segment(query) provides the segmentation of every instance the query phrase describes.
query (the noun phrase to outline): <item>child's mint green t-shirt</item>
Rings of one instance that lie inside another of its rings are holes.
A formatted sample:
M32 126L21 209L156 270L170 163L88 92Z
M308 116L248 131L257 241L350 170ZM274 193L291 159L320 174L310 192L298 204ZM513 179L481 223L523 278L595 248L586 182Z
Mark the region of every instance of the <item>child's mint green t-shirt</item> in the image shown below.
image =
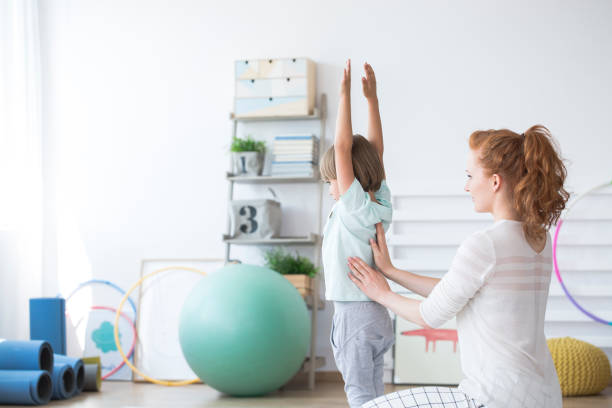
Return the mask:
M348 256L359 257L370 265L374 265L369 239L376 239L376 224L381 221L386 232L392 220L392 207L390 190L383 179L380 189L374 194L377 202L372 201L368 193L364 191L358 180L354 179L352 184L333 207L324 229L322 248L322 256L326 289L326 299L333 301L371 301L349 278Z

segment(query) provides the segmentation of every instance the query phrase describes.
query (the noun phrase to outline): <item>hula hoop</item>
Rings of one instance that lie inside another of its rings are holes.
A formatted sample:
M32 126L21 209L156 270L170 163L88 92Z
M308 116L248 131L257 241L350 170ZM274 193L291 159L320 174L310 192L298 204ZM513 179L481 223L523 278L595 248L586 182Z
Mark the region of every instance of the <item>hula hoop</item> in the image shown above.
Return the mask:
M121 293L123 296L125 293L125 291L115 284L111 282L106 280L92 279L93 280L86 281L78 285L66 298L66 302L78 291L84 287L93 284L101 284L109 286ZM136 319L137 313L135 304L130 297L129 301L133 310L134 314L134 318ZM61 294L59 294L55 297L61 297Z
M557 259L557 246L558 236L564 221L565 220L560 218L555 230L552 249L554 270L557 278L566 296L573 304L577 308L584 314L599 323L607 325L612 325L612 321L608 321L584 309L574 298L566 287L562 279ZM594 187L578 196L566 210L565 219L566 219L574 205L586 196L596 190L612 185L612 181Z
M197 383L201 381L199 379L176 381L164 381L153 378L145 374L133 365L126 357L119 341L118 332L118 325L120 314L125 302L129 297L130 294L147 279L159 273L171 270L180 270L194 272L202 275L206 275L206 273L194 268L179 266L171 266L169 267L165 267L152 272L142 277L135 283L132 286L123 297L117 309L114 327L114 338L116 346L124 361L131 369L135 373L139 375L149 382L160 385L169 386L179 386Z

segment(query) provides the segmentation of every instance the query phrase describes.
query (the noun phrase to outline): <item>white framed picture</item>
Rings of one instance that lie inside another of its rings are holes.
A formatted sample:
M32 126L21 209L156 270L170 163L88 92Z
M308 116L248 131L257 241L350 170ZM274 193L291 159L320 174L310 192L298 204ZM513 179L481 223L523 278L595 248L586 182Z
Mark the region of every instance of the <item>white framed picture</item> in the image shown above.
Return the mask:
M396 338L395 347L393 379L394 384L452 385L457 385L463 377L460 362L456 325L456 321L454 318L437 329L426 329L396 316L395 321L395 334ZM402 296L418 299L423 299L419 295L411 294L402 294Z
M171 269L159 273L145 280L140 287L138 295L138 310L137 327L139 340L135 352L135 366L144 373L156 379L171 381L198 379L187 363L182 353L179 341L179 323L180 313L184 302L194 286L206 277L198 273L177 269ZM142 277L163 268L182 267L194 268L205 273L210 273L224 266L224 259L145 259L141 260L140 276ZM134 381L143 381L142 377L134 374Z

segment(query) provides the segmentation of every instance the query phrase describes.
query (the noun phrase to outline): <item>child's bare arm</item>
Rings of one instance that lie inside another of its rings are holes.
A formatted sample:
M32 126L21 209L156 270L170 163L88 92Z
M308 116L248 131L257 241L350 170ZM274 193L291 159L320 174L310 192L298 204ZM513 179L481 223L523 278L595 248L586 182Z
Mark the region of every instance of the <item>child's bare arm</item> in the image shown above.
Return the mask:
M382 163L384 149L382 127L376 88L376 80L374 72L370 64L366 63L364 65L365 76L362 77L362 82L363 92L368 102L368 139L377 151Z
M352 153L351 153L353 138L351 117L350 94L351 67L349 59L344 70L341 84L340 97L336 127L335 141L334 143L336 172L338 185L339 193L343 194L348 190L354 179L354 175L352 163Z

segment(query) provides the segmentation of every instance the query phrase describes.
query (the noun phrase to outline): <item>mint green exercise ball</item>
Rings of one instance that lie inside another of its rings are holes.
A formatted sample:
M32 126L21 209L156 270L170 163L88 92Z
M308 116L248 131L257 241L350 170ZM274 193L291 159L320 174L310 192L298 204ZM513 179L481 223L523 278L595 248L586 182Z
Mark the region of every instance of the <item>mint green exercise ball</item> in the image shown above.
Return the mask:
M294 376L302 365L309 348L311 331L309 314L301 296L292 284L280 274L264 267L244 264L234 264L222 268L202 278L188 296L182 308L179 326L179 339L183 353L190 367L203 382L224 393L235 396L254 396L263 395L278 389Z

